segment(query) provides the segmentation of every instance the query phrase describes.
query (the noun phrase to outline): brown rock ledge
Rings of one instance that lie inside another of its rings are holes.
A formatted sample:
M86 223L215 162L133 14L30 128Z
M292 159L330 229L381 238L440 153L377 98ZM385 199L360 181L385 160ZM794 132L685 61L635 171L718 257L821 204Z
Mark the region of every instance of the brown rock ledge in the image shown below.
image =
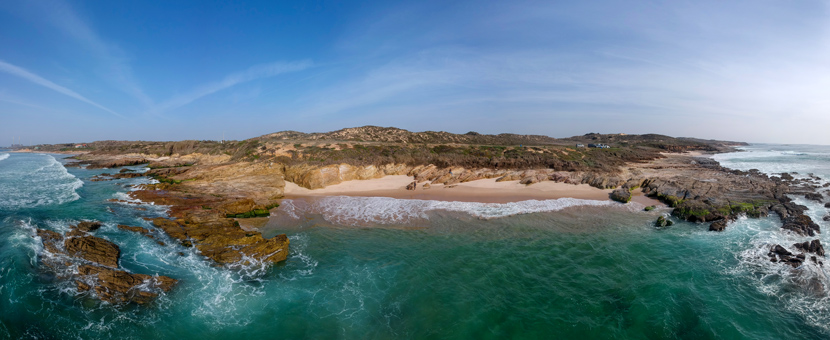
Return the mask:
M42 260L43 264L56 272L65 273L70 269L77 267L77 273L58 277L63 279L74 278L79 292L94 291L100 300L115 304L132 302L139 304L145 304L151 302L161 292L169 292L178 280L165 276L154 276L143 274L136 274L118 269L118 262L120 255L120 250L118 246L111 242L101 238L86 234L86 231L93 231L102 225L98 222L83 222L77 226L72 226L70 232L65 235L49 230L38 229L36 233L41 238L46 255ZM77 236L81 232L84 236Z

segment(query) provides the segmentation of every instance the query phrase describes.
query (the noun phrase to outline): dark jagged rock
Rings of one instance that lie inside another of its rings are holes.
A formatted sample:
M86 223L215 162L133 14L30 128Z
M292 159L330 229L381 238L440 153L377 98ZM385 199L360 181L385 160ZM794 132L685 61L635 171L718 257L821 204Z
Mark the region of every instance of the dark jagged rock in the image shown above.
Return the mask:
M830 215L826 215L823 217L823 221L830 221Z
M812 193L808 193L804 195L805 198L811 200L815 201L820 202L824 200L824 196L823 195L819 193L814 192Z
M817 239L810 241L806 241L802 243L797 243L793 245L795 248L805 252L811 253L815 253L817 255L822 256L826 255L824 249L819 239Z
M610 193L610 198L615 201L623 203L627 203L630 202L631 198L631 193L629 189L622 187L616 189Z
M727 226L727 221L726 219L723 219L712 222L709 227L709 231L716 231L720 232L724 231Z
M93 236L84 236L82 237L69 237L64 240L64 248L69 255L112 268L117 268L120 254L120 248L112 242Z
M814 253L818 256L824 256L824 251L823 247L818 239L809 242L799 243L792 245L797 249L801 250L803 252L796 255L786 249L780 245L777 244L771 247L769 253L767 254L771 262L775 262L784 263L796 268L802 265L808 257L804 252L809 253ZM823 266L823 262L818 260L817 256L811 256L811 261L819 265Z
M412 182L406 186L406 190L415 190L418 182L414 181Z
M809 236L814 236L820 232L820 227L815 223L808 216L801 214L803 215L791 216L783 220L783 224L782 228L788 230L792 231L800 235Z
M830 203L825 203L824 207L826 208L830 208ZM829 182L828 184L830 184Z
M139 304L145 304L150 302L158 296L157 291L169 292L178 281L166 276L152 276L144 274L135 274L124 271L89 265L83 265L78 267L79 278L76 282L80 292L94 290L100 299L112 303L118 303L133 302Z
M775 245L771 248L771 252L778 255L783 256L789 256L793 255L792 253L787 250L783 247L779 245Z

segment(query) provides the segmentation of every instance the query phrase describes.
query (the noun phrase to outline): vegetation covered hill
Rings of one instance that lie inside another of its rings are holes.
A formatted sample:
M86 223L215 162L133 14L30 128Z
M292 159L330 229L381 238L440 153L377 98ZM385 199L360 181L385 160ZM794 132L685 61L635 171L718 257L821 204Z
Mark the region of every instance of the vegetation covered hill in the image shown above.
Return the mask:
M508 134L488 135L472 132L457 134L440 131L413 132L393 127L364 126L323 133L304 133L293 131L283 131L241 141L190 141L168 142L133 141L101 141L89 143L78 151L87 151L89 155L138 154L158 157L189 154L226 155L229 161L262 161L277 162L289 165L304 164L319 166L344 163L358 166L394 164L403 164L413 166L433 164L439 167L518 169L544 168L569 171L592 170L611 170L627 162L641 162L661 157L660 152L706 151L711 152L723 151L740 143L669 137L655 134L637 135L592 133L581 136L559 139L546 136ZM73 144L41 146L42 150L75 150ZM589 148L588 144L604 144L610 147L605 149Z

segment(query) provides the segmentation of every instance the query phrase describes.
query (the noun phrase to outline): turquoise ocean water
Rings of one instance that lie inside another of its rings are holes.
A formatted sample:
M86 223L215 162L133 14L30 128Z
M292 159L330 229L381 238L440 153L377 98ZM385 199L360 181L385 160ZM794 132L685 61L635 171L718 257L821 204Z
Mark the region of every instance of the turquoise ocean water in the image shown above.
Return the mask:
M291 254L285 263L270 268L213 266L193 250L168 242L164 247L142 236L115 228L118 223L151 227L142 217L164 215L164 207L115 203L108 199L126 199L127 186L147 179L90 182L90 176L111 170L64 169L60 155L0 153L0 338L64 339L149 338L202 339L335 339L471 339L608 338L631 339L830 339L830 281L824 270L811 268L796 269L768 262L765 255L770 244L788 245L808 239L780 232L778 218L741 219L722 233L707 232L706 226L683 222L658 230L651 223L664 211L642 212L643 206L580 200L529 201L511 204L487 204L338 197L310 200L285 200L263 231L268 236L286 232L291 241ZM133 272L171 276L181 280L178 286L149 306L113 306L76 293L74 283L59 280L39 265L42 250L34 228L62 231L81 219L96 219L106 223L96 234L122 246L121 266ZM791 171L830 179L830 147L770 145L752 145L744 152L714 156L725 166L745 170L755 168L769 173ZM820 218L829 212L820 204L797 198L826 232L830 226ZM821 241L830 244L825 233Z

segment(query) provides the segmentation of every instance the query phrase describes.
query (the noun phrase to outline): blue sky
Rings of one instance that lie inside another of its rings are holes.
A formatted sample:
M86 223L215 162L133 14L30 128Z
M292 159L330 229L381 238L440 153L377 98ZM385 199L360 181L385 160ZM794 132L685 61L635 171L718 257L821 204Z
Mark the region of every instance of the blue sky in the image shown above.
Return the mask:
M830 18L827 1L532 1L304 2L256 1L210 4L206 1L85 1L37 0L0 2L0 145L10 144L14 135L25 144L105 140L168 140L201 139L243 139L283 130L318 132L363 125L395 126L415 131L440 130L453 132L524 133L564 137L592 132L650 133L759 142L830 144Z

